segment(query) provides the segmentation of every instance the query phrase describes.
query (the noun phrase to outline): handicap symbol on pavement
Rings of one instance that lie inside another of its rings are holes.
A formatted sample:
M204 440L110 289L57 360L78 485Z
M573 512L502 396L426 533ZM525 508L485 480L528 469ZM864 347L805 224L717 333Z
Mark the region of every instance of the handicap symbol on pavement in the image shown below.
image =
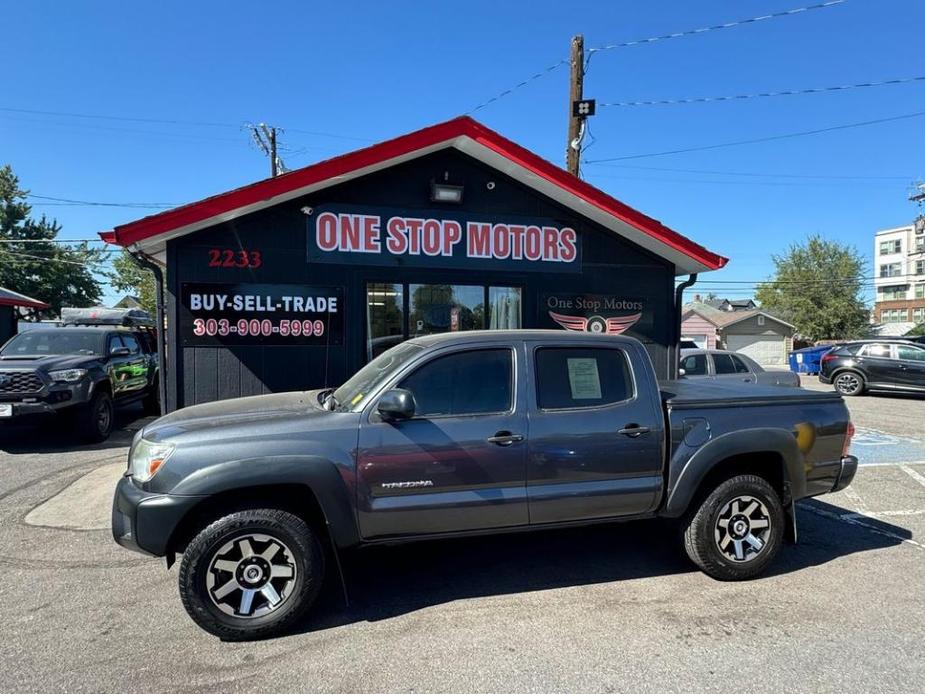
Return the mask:
M863 465L892 464L925 461L925 440L895 435L872 429L858 427L851 444L850 452L858 457L859 463Z

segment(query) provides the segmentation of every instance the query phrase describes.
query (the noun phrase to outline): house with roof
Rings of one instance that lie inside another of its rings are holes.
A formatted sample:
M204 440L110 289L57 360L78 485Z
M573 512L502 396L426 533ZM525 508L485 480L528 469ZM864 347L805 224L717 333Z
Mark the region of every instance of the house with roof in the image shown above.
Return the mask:
M17 333L17 325L22 310L41 310L49 308L49 304L43 302L6 288L0 287L0 345L4 344L7 340Z
M794 326L759 308L722 308L703 302L694 301L684 306L682 316L682 339L688 339L705 349L724 349L743 353L764 366L787 366L788 353L793 349Z

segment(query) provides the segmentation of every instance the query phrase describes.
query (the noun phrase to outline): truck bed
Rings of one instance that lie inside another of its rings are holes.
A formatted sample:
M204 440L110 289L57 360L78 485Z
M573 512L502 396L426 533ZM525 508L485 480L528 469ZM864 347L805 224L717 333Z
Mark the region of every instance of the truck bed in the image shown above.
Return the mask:
M745 383L679 379L671 381L663 381L658 384L663 404L670 410L716 408L733 406L738 407L759 407L773 405L800 404L816 404L842 401L842 396L835 392L820 392L803 389Z

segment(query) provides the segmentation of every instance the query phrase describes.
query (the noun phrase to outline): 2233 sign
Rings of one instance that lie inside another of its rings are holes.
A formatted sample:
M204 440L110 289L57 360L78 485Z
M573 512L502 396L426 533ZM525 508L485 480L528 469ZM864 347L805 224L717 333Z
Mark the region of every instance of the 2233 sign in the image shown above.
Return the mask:
M255 269L261 267L263 263L262 258L262 254L260 250L235 249L220 249L214 248L209 250L209 267L234 268L246 268Z
M182 302L180 317L180 330L183 346L261 345L337 345L343 342L343 303L342 288L297 285L259 284L226 284L184 283L181 288Z

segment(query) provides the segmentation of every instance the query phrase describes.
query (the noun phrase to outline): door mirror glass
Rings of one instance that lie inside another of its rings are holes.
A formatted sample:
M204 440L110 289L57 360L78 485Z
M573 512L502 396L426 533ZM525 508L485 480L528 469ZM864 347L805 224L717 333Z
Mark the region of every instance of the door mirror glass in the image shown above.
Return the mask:
M679 370L679 374L680 376L684 376L686 375L686 371L684 368L680 368Z
M378 402L377 411L386 421L390 421L408 419L414 416L415 410L415 405L413 393L407 389L397 388L385 392Z
M131 352L129 348L122 346L114 346L110 351L110 356L125 356L130 354Z

